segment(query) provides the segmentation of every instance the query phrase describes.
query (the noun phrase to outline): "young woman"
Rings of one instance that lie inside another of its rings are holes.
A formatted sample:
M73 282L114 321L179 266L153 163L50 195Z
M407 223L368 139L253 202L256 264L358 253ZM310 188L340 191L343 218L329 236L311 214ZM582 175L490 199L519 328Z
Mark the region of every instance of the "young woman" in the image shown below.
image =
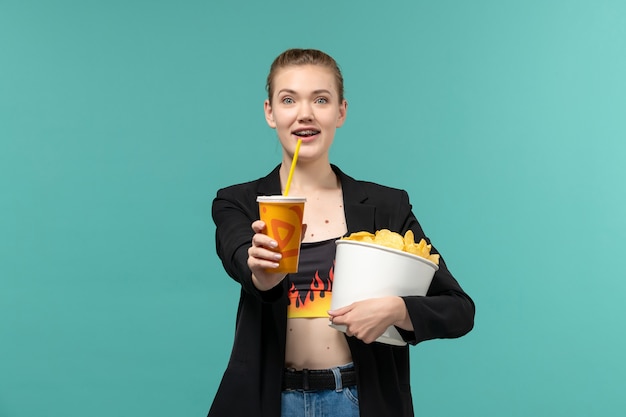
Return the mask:
M227 273L241 285L234 344L228 365L209 413L209 417L264 416L268 417L321 416L401 417L413 415L410 382L408 346L400 347L374 342L390 325L394 325L410 345L429 339L461 337L473 328L474 304L448 270L442 258L426 297L384 297L358 302L335 311L328 311L328 294L323 298L311 284L315 280L331 284L336 240L349 233L365 230L371 232L385 228L402 234L411 229L417 241L426 237L412 211L408 196L405 191L353 179L329 162L329 152L337 129L343 125L347 112L341 72L333 58L318 50L290 49L275 58L267 79L268 98L263 105L268 125L275 130L282 147L282 162L268 175L257 180L219 190L213 204L217 251ZM298 274L271 273L281 256L272 250L277 244L265 234L266 226L259 218L257 195L280 195L285 186L298 139L302 141L289 195L306 197L304 216L305 229ZM347 327L346 334L329 327L329 320ZM315 301L303 310L302 294L308 295ZM327 303L316 307L315 300Z

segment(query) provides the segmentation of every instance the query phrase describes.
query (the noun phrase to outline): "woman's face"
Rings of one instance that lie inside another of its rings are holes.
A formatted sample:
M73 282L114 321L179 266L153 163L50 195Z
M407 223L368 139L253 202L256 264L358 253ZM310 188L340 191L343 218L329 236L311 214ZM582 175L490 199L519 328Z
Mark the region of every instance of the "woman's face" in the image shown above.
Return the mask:
M333 71L325 67L313 65L302 65L285 67L278 70L273 80L274 90L271 102L267 99L264 104L266 120L269 126L275 129L284 151L289 158L293 156L298 139L303 139L299 153L299 161L311 161L321 158L328 158L329 149L333 141L336 129L344 123L346 115L347 105L346 100L340 101Z

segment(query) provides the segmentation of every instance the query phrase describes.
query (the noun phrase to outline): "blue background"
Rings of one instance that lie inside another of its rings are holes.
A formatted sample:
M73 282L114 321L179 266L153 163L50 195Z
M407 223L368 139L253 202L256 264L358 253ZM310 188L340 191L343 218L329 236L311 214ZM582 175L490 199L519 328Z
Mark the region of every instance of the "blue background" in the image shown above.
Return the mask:
M61 416L203 416L207 412L227 362L233 335L238 286L226 276L215 254L210 206L217 188L262 176L280 162L280 145L262 117L265 79L271 60L288 47L315 47L334 55L343 69L349 106L347 123L337 133L331 160L355 177L407 189L422 225L477 306L476 328L463 339L429 341L411 349L415 414L425 416L622 416L626 408L626 335L624 331L626 278L622 261L626 237L626 76L626 3L620 0L436 1L197 1L0 1L0 417Z

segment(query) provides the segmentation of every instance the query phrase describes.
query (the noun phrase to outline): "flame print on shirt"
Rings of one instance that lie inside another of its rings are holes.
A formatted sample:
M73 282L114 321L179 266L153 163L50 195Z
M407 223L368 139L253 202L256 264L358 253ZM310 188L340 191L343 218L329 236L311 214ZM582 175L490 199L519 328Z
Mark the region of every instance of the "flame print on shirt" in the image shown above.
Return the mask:
M334 276L333 267L330 268L327 279L320 278L319 271L316 271L308 289L304 290L298 290L293 282L288 294L289 300L287 315L288 318L304 318L327 317L330 309L332 292L332 285Z

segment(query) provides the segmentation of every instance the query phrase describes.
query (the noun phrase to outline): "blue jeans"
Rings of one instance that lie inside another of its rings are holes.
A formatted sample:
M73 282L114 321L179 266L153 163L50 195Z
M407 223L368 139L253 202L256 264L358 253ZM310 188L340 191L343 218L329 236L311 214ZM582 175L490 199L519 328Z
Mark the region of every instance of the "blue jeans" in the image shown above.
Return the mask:
M352 367L352 363L348 365L335 368L331 368L335 377L335 389L321 390L286 390L282 391L281 417L359 417L359 412L357 386L343 387L341 383L340 370L344 368Z

